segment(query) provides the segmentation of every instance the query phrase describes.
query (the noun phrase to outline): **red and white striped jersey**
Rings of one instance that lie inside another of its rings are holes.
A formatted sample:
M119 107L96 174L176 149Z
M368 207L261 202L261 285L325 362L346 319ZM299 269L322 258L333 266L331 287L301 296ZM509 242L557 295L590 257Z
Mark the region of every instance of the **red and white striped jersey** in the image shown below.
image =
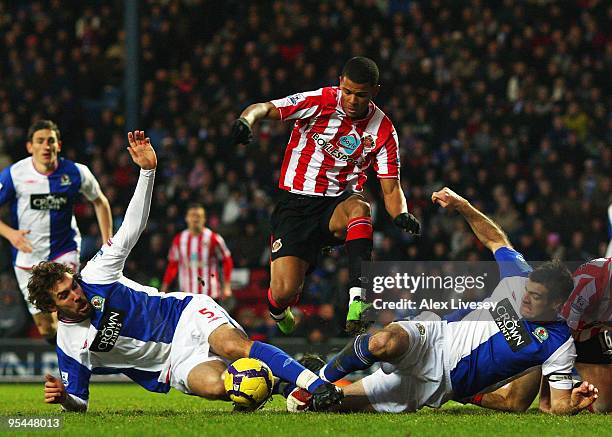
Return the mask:
M585 341L598 334L612 319L612 257L596 259L582 265L573 273L574 290L562 308L561 315L575 332L574 338L578 341Z
M344 112L341 102L342 90L338 87L325 87L315 91L299 93L270 102L280 111L282 120L296 120L284 155L279 184L279 188L295 193L322 196L338 196L347 191L362 191L366 178L365 171L372 163L378 178L399 178L399 147L397 134L391 121L374 103L370 103L368 115L361 120L353 120Z
M200 294L205 294L215 299L220 297L222 289L219 274L219 263L223 264L224 281L230 281L233 264L230 253L223 238L218 234L205 227L203 232L199 235L194 235L187 229L177 234L174 238L168 256L169 265L164 276L163 283L169 285L175 277L178 269L179 291Z

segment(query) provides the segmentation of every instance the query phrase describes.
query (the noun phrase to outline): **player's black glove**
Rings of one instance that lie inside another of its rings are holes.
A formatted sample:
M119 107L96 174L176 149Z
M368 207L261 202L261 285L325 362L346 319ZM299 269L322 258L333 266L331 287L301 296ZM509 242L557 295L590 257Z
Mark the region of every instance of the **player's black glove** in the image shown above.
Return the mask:
M245 118L242 117L234 121L232 128L231 137L233 144L249 144L253 138L252 131L251 127Z
M420 235L420 222L410 213L406 212L400 214L396 217L395 217L393 221L394 225L403 230L412 234L416 235Z

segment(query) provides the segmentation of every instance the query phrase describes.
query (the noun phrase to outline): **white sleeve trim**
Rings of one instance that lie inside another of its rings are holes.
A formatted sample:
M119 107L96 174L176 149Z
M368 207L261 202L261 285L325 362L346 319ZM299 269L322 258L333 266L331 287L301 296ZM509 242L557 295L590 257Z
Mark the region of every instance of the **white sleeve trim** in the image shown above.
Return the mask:
M576 355L576 350L573 338L569 337L564 344L559 347L542 365L542 373L545 377L555 373L571 375L575 363ZM550 381L550 387L561 390L571 390L573 385L572 380L568 379L567 380L555 381Z
M88 401L80 398L80 397L67 393L66 401L60 405L64 411L79 412L86 412L88 407Z

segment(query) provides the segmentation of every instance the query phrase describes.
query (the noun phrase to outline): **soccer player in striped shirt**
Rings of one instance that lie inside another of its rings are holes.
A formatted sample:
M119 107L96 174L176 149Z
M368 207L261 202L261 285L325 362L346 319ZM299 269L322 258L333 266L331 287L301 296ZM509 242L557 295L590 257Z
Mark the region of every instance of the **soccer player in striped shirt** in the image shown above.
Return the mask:
M197 294L204 294L216 299L224 299L231 296L231 274L233 267L231 254L222 237L205 226L206 220L205 208L199 204L193 204L188 206L185 218L188 228L180 232L174 238L168 256L168 265L162 281L161 292L167 292L170 285L178 273L180 291ZM221 284L218 265L221 264L223 271L223 285Z
M362 316L368 307L364 300L365 292L360 280L361 262L370 260L372 247L372 226L370 206L361 193L366 180L365 170L372 165L381 185L385 207L395 225L406 231L419 234L420 223L408 210L400 182L400 166L398 137L392 122L373 102L380 88L378 67L370 58L356 57L345 63L338 86L326 87L247 107L233 124L232 137L235 142L246 144L252 141L252 126L261 119L295 122L284 154L279 183L281 198L271 217L271 281L268 297L270 313L283 333L290 333L294 328L294 319L289 306L296 303L303 286L305 275L315 266L321 247L345 243L349 261L349 307L346 326L349 333L362 332L368 324Z
M56 323L54 314L41 312L28 302L27 284L31 274L32 267L42 260L52 260L65 264L78 272L81 237L73 212L74 205L81 193L93 204L103 241L107 241L112 233L112 219L110 205L90 170L84 165L59 157L62 145L59 127L51 120L41 120L34 123L28 130L27 150L32 156L19 161L4 169L0 174L0 205L9 204L11 213L11 226L0 220L0 234L11 243L14 268L17 281L40 334L50 342L54 342Z

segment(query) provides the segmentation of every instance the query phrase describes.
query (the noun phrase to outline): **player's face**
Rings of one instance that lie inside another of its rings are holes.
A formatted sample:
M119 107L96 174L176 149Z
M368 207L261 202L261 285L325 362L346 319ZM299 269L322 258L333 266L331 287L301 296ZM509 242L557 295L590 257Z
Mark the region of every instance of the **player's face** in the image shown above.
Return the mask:
M550 321L555 320L556 312L549 298L549 293L546 287L540 283L534 282L528 279L526 285L525 294L521 302L520 310L521 316L527 320L540 321Z
M81 287L71 274L65 273L63 279L57 283L56 289L52 291L53 298L57 311L72 319L80 320L89 316L93 308L87 299Z
M359 84L350 80L349 78L342 76L340 78L340 88L342 92L341 99L342 108L349 117L355 119L363 118L367 115L369 104L376 95L378 93L379 85Z
M189 230L193 232L200 232L205 225L206 219L205 210L202 208L190 208L187 212L185 219Z
M57 134L54 130L48 129L42 129L34 132L32 141L27 143L27 150L32 156L34 161L46 168L53 167L57 161L59 152L61 151L61 143L58 139Z

